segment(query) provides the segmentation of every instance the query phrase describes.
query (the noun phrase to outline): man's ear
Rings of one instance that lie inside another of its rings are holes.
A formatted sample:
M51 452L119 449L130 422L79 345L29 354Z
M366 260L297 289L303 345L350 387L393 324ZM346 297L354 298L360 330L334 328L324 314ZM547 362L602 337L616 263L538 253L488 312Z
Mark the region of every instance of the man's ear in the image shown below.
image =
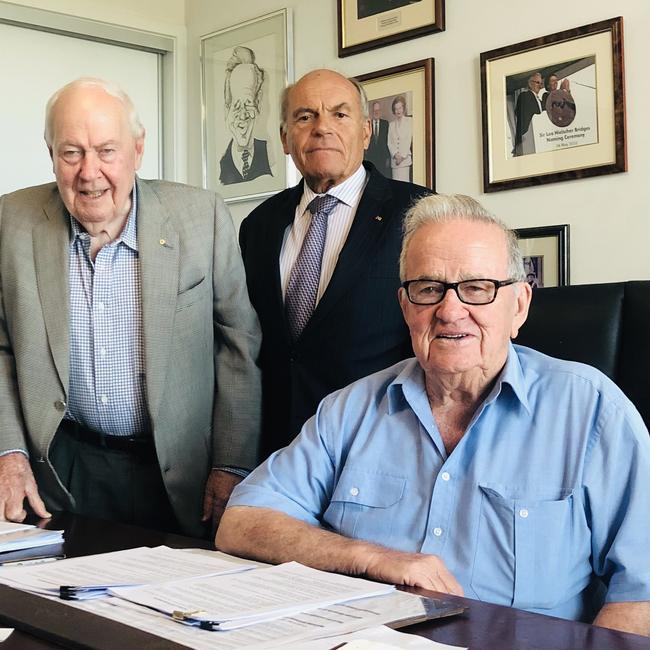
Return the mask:
M135 166L136 172L140 168L144 151L144 142L145 134L144 129L141 137L137 138L135 142L135 149L136 155L135 162Z
M515 299L515 311L512 324L510 336L513 340L517 337L520 328L526 321L532 297L532 290L526 281L520 281L515 287L516 294Z
M287 131L281 127L280 128L280 137L282 144L284 153L288 155L290 152L288 148L287 137Z

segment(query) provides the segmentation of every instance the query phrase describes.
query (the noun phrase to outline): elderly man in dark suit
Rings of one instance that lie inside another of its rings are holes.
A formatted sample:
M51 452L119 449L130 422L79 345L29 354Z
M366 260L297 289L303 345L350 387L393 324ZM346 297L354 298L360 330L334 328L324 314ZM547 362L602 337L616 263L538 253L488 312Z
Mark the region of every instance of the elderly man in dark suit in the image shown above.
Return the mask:
M283 93L281 135L283 146L304 177L302 183L267 200L244 220L239 234L251 300L258 313L262 328L263 424L262 451L265 455L290 442L326 394L378 369L386 367L412 354L409 336L394 297L399 285L398 263L403 213L415 198L428 192L425 188L384 178L370 162L363 163L364 149L368 146L371 130L365 95L360 85L331 70L317 70L307 74Z
M385 176L391 177L390 152L388 145L389 122L381 117L381 106L379 102L372 103L371 122L371 134L368 147L365 153L365 159L373 163L376 169Z
M21 190L0 198L0 519L23 520L25 499L37 515L48 516L46 507L196 535L206 532L200 520L218 516L233 486L257 461L259 426L260 386L256 360L259 347L259 326L247 296L244 273L230 216L223 201L212 193L162 181L146 181L135 177L144 149L144 129L129 98L115 85L96 79L80 79L57 92L48 103L45 134L57 182Z

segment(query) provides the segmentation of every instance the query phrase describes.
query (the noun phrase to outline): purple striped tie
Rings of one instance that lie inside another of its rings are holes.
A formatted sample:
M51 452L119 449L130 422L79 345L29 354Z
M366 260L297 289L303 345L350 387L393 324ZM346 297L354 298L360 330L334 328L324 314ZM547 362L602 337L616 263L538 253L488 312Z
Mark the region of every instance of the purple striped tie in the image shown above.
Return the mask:
M328 194L318 196L311 201L308 208L312 215L311 223L305 236L301 250L291 271L285 295L285 303L290 330L293 339L297 340L314 311L320 279L322 258L327 232L328 216L334 208L338 202L337 198Z

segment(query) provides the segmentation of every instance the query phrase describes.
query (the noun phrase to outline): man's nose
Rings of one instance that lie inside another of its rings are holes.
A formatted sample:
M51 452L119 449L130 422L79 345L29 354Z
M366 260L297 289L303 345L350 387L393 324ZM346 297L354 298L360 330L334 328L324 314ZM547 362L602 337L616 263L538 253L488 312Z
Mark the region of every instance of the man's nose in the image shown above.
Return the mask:
M330 115L322 114L317 116L314 120L314 131L319 134L325 134L331 132L332 129L333 119Z
M99 175L100 161L96 151L88 151L84 153L81 165L80 172L80 176L85 179L94 179Z
M435 316L441 320L448 321L454 320L465 315L467 311L467 305L461 301L456 292L453 288L449 288L446 292L441 302L436 305Z

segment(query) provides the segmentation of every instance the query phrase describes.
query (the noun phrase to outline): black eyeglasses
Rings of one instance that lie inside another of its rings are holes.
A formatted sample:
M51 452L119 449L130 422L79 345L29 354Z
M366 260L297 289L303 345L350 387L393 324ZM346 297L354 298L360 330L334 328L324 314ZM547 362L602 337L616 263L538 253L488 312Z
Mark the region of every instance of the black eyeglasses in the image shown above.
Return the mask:
M419 305L434 305L440 303L444 298L448 290L453 289L461 302L471 305L485 305L494 302L499 288L513 284L519 281L511 279L500 281L489 279L476 279L450 283L426 279L417 279L403 282L402 286L405 290L410 302Z

